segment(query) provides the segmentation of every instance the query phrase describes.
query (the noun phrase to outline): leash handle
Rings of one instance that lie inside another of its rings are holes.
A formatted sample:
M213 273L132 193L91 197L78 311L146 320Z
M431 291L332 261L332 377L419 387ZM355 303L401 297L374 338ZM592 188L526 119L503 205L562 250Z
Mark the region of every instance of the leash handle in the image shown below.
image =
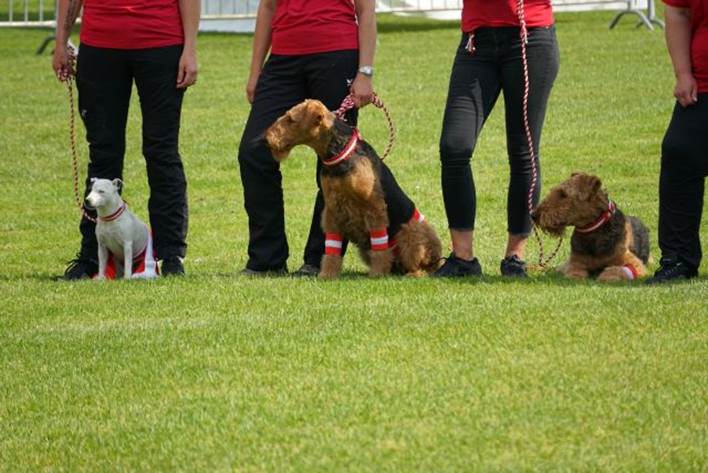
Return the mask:
M389 132L389 137L388 142L381 159L384 160L389 156L395 142L396 132L394 123L387 107L378 95L374 92L372 96L371 104L383 111L387 121ZM334 112L336 117L342 120L346 121L345 114L351 109L355 108L354 95L349 93L343 100L339 108Z

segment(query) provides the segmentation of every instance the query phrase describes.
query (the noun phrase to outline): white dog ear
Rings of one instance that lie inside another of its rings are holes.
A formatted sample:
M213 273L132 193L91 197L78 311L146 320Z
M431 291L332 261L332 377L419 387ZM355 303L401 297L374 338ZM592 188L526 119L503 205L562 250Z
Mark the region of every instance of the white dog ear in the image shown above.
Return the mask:
M114 186L116 189L121 190L123 187L123 182L120 178L116 178L112 180L113 187Z
M99 179L95 177L92 177L90 180L91 183L93 183L97 180Z

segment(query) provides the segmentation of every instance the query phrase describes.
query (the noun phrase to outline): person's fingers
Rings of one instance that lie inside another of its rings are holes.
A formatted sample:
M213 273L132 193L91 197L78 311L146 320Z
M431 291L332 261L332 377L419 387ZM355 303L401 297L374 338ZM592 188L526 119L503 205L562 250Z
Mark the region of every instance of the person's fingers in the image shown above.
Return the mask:
M185 67L181 62L178 67L177 84L177 88L181 88L184 87L184 81L186 74L186 69Z
M191 70L186 73L185 81L185 87L187 87L191 86L195 84L197 79L197 71L195 70Z

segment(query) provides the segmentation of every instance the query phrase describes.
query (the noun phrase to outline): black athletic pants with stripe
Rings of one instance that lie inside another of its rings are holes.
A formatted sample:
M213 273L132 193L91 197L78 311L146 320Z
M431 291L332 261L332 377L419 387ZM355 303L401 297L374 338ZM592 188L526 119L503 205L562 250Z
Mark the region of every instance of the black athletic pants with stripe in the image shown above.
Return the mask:
M659 192L659 244L664 258L679 259L694 268L698 269L702 257L701 244L699 234L704 201L705 178L708 174L708 93L703 93L698 96L697 104L684 108L677 102L662 144L661 170Z
M510 169L507 209L508 231L516 235L529 235L531 228L527 202L532 175L532 166L522 114L524 84L519 27L484 28L476 29L474 41L476 51L470 55L465 49L469 37L464 33L458 47L452 70L440 141L441 177L442 190L449 228L457 230L474 230L476 214L476 194L470 161L479 135L499 96L503 91L506 120L507 150ZM530 28L527 48L530 88L528 103L528 118L537 158L539 154L541 134L548 99L559 68L559 52L554 27ZM540 191L540 169L533 199L536 204Z
M309 98L321 100L330 110L336 110L347 95L358 68L358 50L343 50L323 53L294 56L270 55L259 78L250 114L239 147L238 158L244 194L244 206L248 215L249 237L247 268L256 271L278 270L286 267L289 252L285 229L284 206L280 167L273 157L264 140L264 131L291 107ZM321 229L321 215L324 205L321 191L317 191L309 234L304 253L304 262L319 267L324 250L324 235ZM316 163L316 182L319 190L319 171L321 164L313 154L313 159ZM352 110L347 116L349 123L356 125L356 111Z
M89 146L89 162L85 196L90 190L90 179L94 177L111 179L122 178L126 140L126 125L133 82L137 87L142 115L142 151L145 159L150 190L148 207L158 260L173 256L185 257L188 216L185 174L178 150L178 139L184 90L176 88L178 66L182 51L182 46L129 50L98 48L82 44L78 56L76 81L79 98L79 110L86 129L86 136ZM81 253L84 258L97 259L97 243L95 235L95 224L82 217L80 228L82 236Z

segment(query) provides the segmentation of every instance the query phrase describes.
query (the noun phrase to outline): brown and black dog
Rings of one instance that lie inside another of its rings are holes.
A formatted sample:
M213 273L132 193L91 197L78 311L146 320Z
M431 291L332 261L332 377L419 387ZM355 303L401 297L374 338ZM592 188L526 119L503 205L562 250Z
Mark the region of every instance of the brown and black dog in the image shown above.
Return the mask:
M607 194L602 188L602 182L598 177L582 173L573 173L569 179L552 189L548 195L533 212L532 218L540 228L552 235L561 236L567 226L575 226L571 239L571 254L569 260L558 269L569 278L585 278L596 275L599 281L613 281L630 280L646 275L646 265L649 259L650 246L648 229L638 218L624 215L609 198Z
M339 119L318 100L306 100L292 108L277 120L265 133L265 138L276 160L283 161L296 145L307 145L316 152L322 164L320 175L325 206L322 216L322 227L326 237L325 250L321 265L320 278L335 278L340 274L342 266L341 247L345 238L358 246L363 260L370 267L369 276L388 275L392 270L410 275L422 275L438 268L441 256L441 243L434 230L418 211L413 203L399 187L391 172L370 145L360 137L358 130Z

